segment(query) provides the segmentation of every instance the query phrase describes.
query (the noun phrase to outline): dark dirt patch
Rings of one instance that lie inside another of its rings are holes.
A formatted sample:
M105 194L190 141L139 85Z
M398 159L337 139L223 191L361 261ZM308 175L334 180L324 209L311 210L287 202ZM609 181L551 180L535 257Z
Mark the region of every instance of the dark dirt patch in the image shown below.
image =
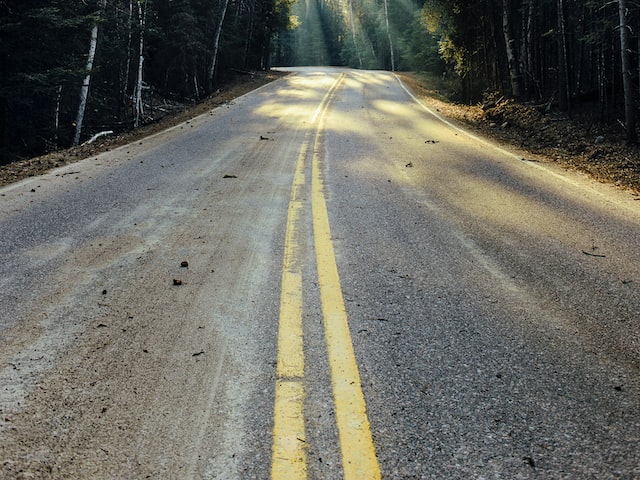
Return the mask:
M215 94L195 104L180 104L172 101L169 109L156 109L156 116L147 124L133 131L117 135L102 137L92 143L54 152L41 156L14 162L0 166L0 186L16 182L26 178L42 174L54 168L60 167L132 142L148 136L207 112L261 86L285 75L287 73L275 72L262 72L237 77L236 80L225 85Z
M640 146L626 144L623 128L616 126L608 127L569 117L550 108L548 104L534 105L517 103L511 100L499 98L489 99L482 105L463 105L450 102L427 80L418 75L402 74L402 79L432 108L444 116L459 122L477 132L504 144L516 146L535 155L537 160L559 164L566 168L584 172L600 182L612 184L640 195Z

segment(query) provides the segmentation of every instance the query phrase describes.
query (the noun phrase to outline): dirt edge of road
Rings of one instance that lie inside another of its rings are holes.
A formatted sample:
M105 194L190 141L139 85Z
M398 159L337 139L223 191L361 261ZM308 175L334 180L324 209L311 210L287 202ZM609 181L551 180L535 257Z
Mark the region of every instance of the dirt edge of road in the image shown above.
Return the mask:
M598 181L630 192L640 200L640 146L626 144L623 131L619 126L609 127L593 123L586 119L570 118L546 105L523 104L509 99L488 97L482 104L464 105L451 102L442 91L423 75L406 73L398 75L420 98L429 107L445 117L503 145L515 147L534 156L536 161L555 163L567 169L585 173Z
M93 142L49 153L41 156L20 160L4 165L0 165L0 187L21 181L26 178L43 174L52 169L64 166L144 138L189 120L227 103L262 86L286 75L286 72L271 71L267 72L258 72L247 75L238 76L231 82L223 86L214 94L193 105L185 104L172 104L172 113L162 114L146 125L134 130L115 135L102 137Z

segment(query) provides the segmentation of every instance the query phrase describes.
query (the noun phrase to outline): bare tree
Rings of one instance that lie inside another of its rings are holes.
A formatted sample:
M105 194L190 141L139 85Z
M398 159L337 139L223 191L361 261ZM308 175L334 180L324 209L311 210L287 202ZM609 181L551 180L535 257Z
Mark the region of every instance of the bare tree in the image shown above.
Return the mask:
M212 60L209 67L208 76L208 89L210 92L213 88L215 71L217 65L217 61L219 49L220 38L229 0L223 0L215 33L214 38L213 48L212 55Z
M385 22L388 39L390 51L391 71L396 71L395 64L394 49L393 45L392 36L389 23L388 6L388 0L384 0L384 8Z
M75 124L74 145L78 145L80 140L86 107L94 60L97 46L99 21L106 7L106 0L99 0L99 12L98 16L94 22L91 34L90 44L86 67L86 71L87 73L83 81L80 93L80 99Z
M521 98L523 93L522 78L520 71L520 67L517 48L516 47L516 40L513 34L513 30L511 24L511 0L503 0L503 31L506 47L506 51L512 94L516 98Z
M634 105L634 91L633 87L630 54L629 31L630 29L627 18L628 13L627 0L618 0L619 13L620 23L619 27L620 33L621 57L624 96L625 114L625 125L627 142L632 143L636 143L638 139L636 129L636 123Z
M143 80L144 48L144 35L147 7L143 7L144 0L137 0L138 13L139 33L138 69L137 70L136 84L134 92L134 127L138 127L144 112L142 100Z

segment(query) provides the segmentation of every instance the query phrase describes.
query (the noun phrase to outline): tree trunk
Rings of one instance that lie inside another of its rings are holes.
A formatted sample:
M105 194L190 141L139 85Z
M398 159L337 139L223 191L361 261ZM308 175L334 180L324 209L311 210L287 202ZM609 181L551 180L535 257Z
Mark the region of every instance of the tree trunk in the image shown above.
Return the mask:
M363 67L363 62L359 47L358 46L357 37L357 33L354 15L353 6L353 0L349 0L348 3L350 23L351 29L352 39L354 46L355 52L358 59L358 64L360 69L364 68Z
M490 64L492 69L493 83L493 89L496 91L502 91L503 87L502 82L503 78L501 72L500 63L498 58L500 49L499 48L499 40L501 36L497 31L497 27L496 23L493 19L493 17L489 17L488 24L491 40L490 38L493 55Z
M384 0L384 11L386 28L388 39L390 51L391 70L392 72L396 70L395 65L395 59L394 50L391 31L390 29L388 11L388 0Z
M214 77L216 69L219 50L219 43L224 21L229 1L230 0L223 0L223 2L220 13L219 18L214 37L214 42L213 46L212 59L209 69L208 76L208 90L210 93L213 89L214 81Z
M620 23L619 29L620 33L621 57L622 72L624 96L626 137L628 143L636 143L638 139L636 131L636 125L634 105L634 93L632 81L632 76L630 56L629 29L627 18L628 11L627 4L627 0L618 0Z
M511 0L503 0L503 30L506 47L506 51L512 95L516 98L521 98L523 93L522 78L520 71L519 60L516 45L516 41L512 33L511 20Z
M198 75L196 70L194 66L193 78L194 94L195 101L196 100L197 102L200 98L200 93L198 79Z
M245 35L245 39L244 56L242 65L243 69L247 70L250 68L249 63L249 56L251 52L251 46L253 39L254 26L255 18L255 7L250 10L249 23L247 29L247 34Z
M88 96L89 88L91 80L91 75L97 46L98 32L98 20L96 20L93 26L91 34L90 45L86 67L87 74L83 81L83 82L80 92L80 100L75 124L74 145L78 145L80 140ZM99 0L100 15L102 15L106 7L106 0Z
M541 98L539 91L534 59L534 52L536 36L534 31L535 29L535 24L534 20L536 11L535 6L535 0L529 0L526 19L526 73L528 77L529 90L528 94L530 98L533 98L535 92L537 99Z
M140 31L139 36L138 68L137 72L136 85L134 93L134 127L138 127L141 119L144 113L144 110L142 101L143 79L144 49L144 34L147 6L143 9L142 4L142 0L137 0L139 24Z
M566 30L564 8L564 4L563 0L557 0L557 7L558 27L559 31L558 40L559 66L558 77L559 99L560 109L564 111L570 112L571 108L570 99L569 67L568 66L568 53L566 37Z
M56 97L54 117L54 147L58 149L59 133L59 122L61 106L61 98L63 89L63 85L59 85L56 89Z
M606 64L604 48L600 47L601 48L598 52L598 90L600 122L602 124L606 123L607 100L606 71Z
M131 57L132 51L131 47L132 41L133 9L133 0L129 0L127 27L127 38L126 61L123 82L122 81L121 94L122 102L125 112L123 116L127 116L128 104L128 99L129 79L131 63Z

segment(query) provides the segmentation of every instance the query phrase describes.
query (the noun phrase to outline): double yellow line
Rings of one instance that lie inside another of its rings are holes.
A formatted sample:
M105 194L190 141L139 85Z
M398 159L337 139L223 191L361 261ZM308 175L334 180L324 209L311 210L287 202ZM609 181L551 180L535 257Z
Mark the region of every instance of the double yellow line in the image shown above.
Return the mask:
M299 254L301 240L299 226L304 206L302 191L306 183L305 165L309 152L313 152L311 170L311 200L313 232L325 334L342 459L344 480L373 480L381 478L379 467L372 438L358 369L355 358L331 237L320 163L320 147L325 115L329 105L345 76L341 74L324 97L312 119L317 126L315 132L306 138L299 153L290 196L285 238L279 325L273 440L272 480L307 479L307 446L304 413L305 392L304 387L304 349L302 319L303 305L302 259Z

